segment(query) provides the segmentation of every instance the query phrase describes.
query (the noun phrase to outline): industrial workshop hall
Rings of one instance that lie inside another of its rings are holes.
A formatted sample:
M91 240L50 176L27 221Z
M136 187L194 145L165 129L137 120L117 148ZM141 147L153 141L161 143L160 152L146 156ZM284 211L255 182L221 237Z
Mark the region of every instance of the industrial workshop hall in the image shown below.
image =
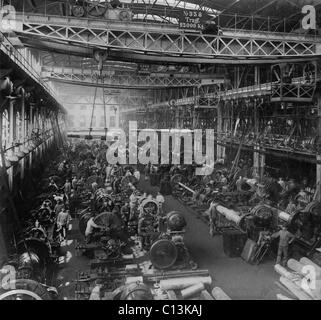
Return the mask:
M146 317L185 315L209 319L208 304L216 308L216 303L208 300L321 300L321 0L19 0L0 0L0 300L103 300L102 306L110 301L110 314ZM157 300L157 306L145 300Z

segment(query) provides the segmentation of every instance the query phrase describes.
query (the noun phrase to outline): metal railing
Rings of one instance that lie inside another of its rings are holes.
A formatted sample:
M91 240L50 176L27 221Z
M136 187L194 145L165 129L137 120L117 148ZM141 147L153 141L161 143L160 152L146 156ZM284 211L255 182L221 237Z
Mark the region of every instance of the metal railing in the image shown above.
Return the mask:
M23 49L22 48L23 52L15 48L8 38L3 35L4 39L4 40L0 45L0 50L4 52L11 60L12 62L16 64L34 80L38 83L56 100L57 93L54 90L49 84L42 80L41 76L41 72L37 72L34 67L28 60L25 54L23 53L26 53L28 49ZM41 66L39 63L39 65L41 71Z
M227 28L231 30L261 31L271 33L291 33L301 28L301 14L298 8L298 19L293 22L293 17L287 18L282 18L274 16L247 15L241 14L220 13L205 7L202 9L194 9L184 8L177 6L170 6L166 1L164 5L158 4L154 0L152 5L145 2L140 3L130 2L123 4L123 9L131 9L134 13L138 12L142 12L142 6L146 6L143 11L146 17L143 21L149 24L160 24L177 26L172 19L165 20L168 17L176 16L183 10L194 10L201 11L209 17L208 21L212 20L218 29ZM45 16L57 15L58 9L62 12L60 16L68 17L72 17L72 8L75 2L70 0L43 0L43 5L37 7L37 12ZM22 0L20 10L22 14L35 13L28 10L28 1ZM153 15L161 17L162 21L149 20L146 16L153 16ZM309 37L318 36L318 30L309 31ZM90 17L91 20L106 20L102 17ZM88 9L89 4L85 2L84 5L85 10ZM142 19L138 19L137 21L142 21ZM61 10L58 8L64 8Z

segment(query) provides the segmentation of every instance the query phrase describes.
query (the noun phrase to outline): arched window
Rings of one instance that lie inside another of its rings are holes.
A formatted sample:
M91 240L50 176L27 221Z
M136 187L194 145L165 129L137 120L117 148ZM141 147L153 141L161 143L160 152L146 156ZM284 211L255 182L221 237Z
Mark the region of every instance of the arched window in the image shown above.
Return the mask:
M7 110L4 110L3 114L2 115L2 147L6 148L5 149L9 147L9 115Z
M21 140L22 142L22 121L20 112L17 112L16 115L16 137L15 135L16 140L20 142Z

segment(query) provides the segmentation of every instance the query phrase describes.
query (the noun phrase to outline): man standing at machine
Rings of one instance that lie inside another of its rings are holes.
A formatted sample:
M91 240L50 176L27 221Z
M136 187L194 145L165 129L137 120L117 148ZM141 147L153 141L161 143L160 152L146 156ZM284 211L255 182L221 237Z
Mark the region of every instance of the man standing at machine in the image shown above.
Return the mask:
M57 217L56 224L57 222L57 231L59 231L61 236L61 240L65 240L66 239L67 231L69 224L71 220L70 211L63 208L59 213Z
M129 220L130 216L130 210L129 203L130 202L126 201L123 206L122 206L120 211L121 217L124 222L125 223L127 224Z
M67 197L67 199L69 199L72 187L70 180L67 179L64 185L64 192Z
M135 214L135 210L137 203L138 199L138 195L136 190L134 190L130 196L129 200L130 214L130 219L132 219L133 218Z
M160 192L158 192L156 198L157 204L158 202L159 210L159 214L162 215L163 215L163 207L165 200L163 196Z
M55 216L56 218L60 212L64 207L63 198L58 196L54 196L54 200L56 201L56 204L54 208Z
M213 237L218 233L217 228L217 222L218 216L215 205L212 202L210 206L210 207L207 211L207 212L209 216L209 224L210 228L209 232L211 236L212 237Z
M94 221L94 220L96 216L95 214L88 220L85 232L86 240L87 244L91 242L92 242L93 235L95 227L97 229L105 230L105 227L97 225Z
M286 226L282 226L281 230L273 234L272 234L271 238L274 239L279 237L279 244L277 256L276 264L281 264L281 260L283 266L287 266L286 265L288 258L288 250L289 246L293 241L295 237L293 234L288 231Z
M141 245L143 249L149 250L150 246L152 242L153 233L155 232L155 219L147 212L143 210L142 211L139 216L138 221L138 236L140 237Z

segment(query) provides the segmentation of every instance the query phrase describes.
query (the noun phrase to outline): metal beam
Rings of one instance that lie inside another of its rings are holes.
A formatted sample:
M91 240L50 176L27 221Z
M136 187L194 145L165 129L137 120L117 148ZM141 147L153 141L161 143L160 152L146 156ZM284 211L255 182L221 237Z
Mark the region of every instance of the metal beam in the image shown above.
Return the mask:
M86 86L92 86L106 88L137 89L155 89L173 87L196 87L208 85L220 84L225 82L224 77L213 76L207 75L207 78L195 74L190 76L182 74L176 77L171 77L168 73L166 78L164 75L159 78L156 73L152 76L145 76L134 74L113 74L113 72L104 72L101 76L92 70L87 70L68 68L54 68L43 68L43 70L48 70L42 72L42 78L46 80L56 81L70 84Z
M145 105L152 100L148 97L142 96L135 96L123 95L113 96L105 95L104 101L101 96L97 96L95 101L95 105L101 106L108 105L112 106L116 105L123 106L137 106L141 107ZM94 96L79 96L61 95L60 97L63 105L86 105L92 108L94 101Z
M40 41L48 41L68 45L95 49L124 51L128 53L138 53L151 56L170 56L177 62L187 57L197 62L199 58L214 60L218 58L231 60L248 59L254 60L267 59L294 58L312 58L321 55L321 47L319 39L301 36L299 40L297 35L285 34L255 33L245 33L241 36L215 35L207 35L183 32L176 27L163 26L159 24L132 23L94 21L86 19L80 19L50 16L43 17L35 15L25 16L17 13L16 22L16 31L18 35L36 39Z
M274 91L280 90L280 84L276 82L271 82L273 83L268 83L238 88L220 92L207 94L202 97L198 95L175 100L172 103L176 106L184 106L192 104L197 104L200 100L209 101L209 105L213 105L214 108L213 100L217 102L220 100L230 100L246 98L255 97L272 96L274 87ZM304 101L304 96L307 96L306 101L310 102L313 95L315 86L312 84L304 84L302 78L297 78L293 79L292 86L293 88L288 89L288 91L293 91L297 90L300 94L300 90L302 91L301 96L299 95L296 97L299 98L292 101ZM152 109L164 107L169 107L169 101L164 101L162 102L149 105L149 109ZM320 81L321 79L319 78L316 80ZM280 101L282 101L280 94Z

